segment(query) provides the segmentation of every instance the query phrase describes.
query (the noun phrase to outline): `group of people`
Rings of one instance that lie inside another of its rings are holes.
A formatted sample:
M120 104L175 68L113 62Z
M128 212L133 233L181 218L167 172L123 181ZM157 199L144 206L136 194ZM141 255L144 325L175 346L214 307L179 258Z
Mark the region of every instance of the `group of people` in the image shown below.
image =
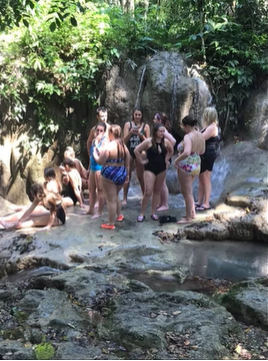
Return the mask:
M127 206L129 188L132 172L135 166L142 194L141 209L137 218L137 222L143 222L148 204L151 198L151 219L155 221L159 219L157 212L168 210L168 189L166 183L166 172L171 163L176 141L170 132L172 127L165 113L156 113L153 119L152 135L150 135L150 126L144 122L141 109L134 109L131 121L125 123L123 130L118 124L109 124L107 109L103 107L97 109L97 124L90 131L87 141L87 147L89 159L89 170L85 169L79 160L75 156L74 150L68 146L64 153L64 159L59 169L61 176L61 183L57 179L55 169L49 167L44 170L44 184L34 184L31 189L33 201L29 207L20 209L13 215L0 219L0 225L7 229L34 226L43 226L48 230L51 226L65 224L66 214L66 207L74 205L78 203L81 208L86 208L83 196L83 190L88 188L89 194L89 207L83 214L90 214L93 219L100 217L106 201L108 213L108 222L100 225L105 229L115 229L115 221L121 222L125 219L120 206ZM211 182L210 178L215 160L219 154L219 130L217 112L215 108L210 107L205 109L202 121L203 128L199 132L197 120L187 116L182 121L182 127L185 133L184 137L177 147L178 155L174 161L174 165L177 171L183 197L185 201L186 215L177 222L183 224L192 222L196 215L196 211L202 211L210 209ZM198 202L194 203L193 190L193 180L199 175ZM123 200L119 200L119 193L123 188ZM61 191L64 185L65 191Z

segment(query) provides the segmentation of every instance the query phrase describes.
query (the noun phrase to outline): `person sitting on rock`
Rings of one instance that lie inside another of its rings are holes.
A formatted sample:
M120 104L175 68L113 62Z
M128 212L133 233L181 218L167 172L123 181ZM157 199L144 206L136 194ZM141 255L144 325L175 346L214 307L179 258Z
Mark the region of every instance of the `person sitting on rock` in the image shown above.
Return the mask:
M45 192L44 188L41 184L35 183L31 186L30 190L33 201L30 206L26 209L9 216L0 219L0 224L3 228L7 230L24 228L37 227L44 227L43 230L49 230L52 226L56 226L65 224L66 218L66 214L64 205L63 205L61 196L57 195L53 192Z
M63 191L64 202L67 206L71 206L76 205L77 201L82 209L86 207L83 202L82 193L82 182L81 177L75 166L74 160L70 159L65 159L60 167L60 168L62 175L62 181L65 186L67 186L67 188L64 193Z
M88 189L88 181L89 173L85 168L79 159L76 158L75 155L74 149L70 146L67 146L64 153L64 159L72 159L74 162L75 166L79 173L81 177L82 183L82 190L84 190Z

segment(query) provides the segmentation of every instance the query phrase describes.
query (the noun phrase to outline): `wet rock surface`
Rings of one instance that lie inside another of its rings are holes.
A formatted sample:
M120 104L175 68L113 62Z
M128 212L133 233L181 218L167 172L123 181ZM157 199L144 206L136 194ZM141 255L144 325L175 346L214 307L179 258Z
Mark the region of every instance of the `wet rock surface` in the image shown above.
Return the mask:
M139 189L130 194L128 206L122 209L126 220L117 224L114 231L101 230L100 225L107 218L107 211L99 220L92 220L76 207L68 208L67 224L44 233L37 229L28 229L12 232L0 231L0 358L5 359L36 359L39 345L52 344L55 359L247 359L268 359L267 330L267 277L257 279L256 276L267 276L267 175L259 165L267 160L267 152L254 148L248 141L238 146L244 157L252 153L256 162L242 166L240 182L237 170L242 158L235 159L233 152L237 145L225 149L223 155L227 157L229 166L224 180L225 189L218 189L212 200L214 208L207 212L199 212L193 224L182 226L172 223L160 224L151 220L149 208L143 224L136 221L140 206ZM170 209L163 214L174 216L179 219L185 212L181 195L170 195ZM8 202L2 200L0 214L10 212ZM219 269L224 271L231 281L217 280ZM229 273L232 268L234 273L244 281L235 283ZM218 166L223 165L219 159Z

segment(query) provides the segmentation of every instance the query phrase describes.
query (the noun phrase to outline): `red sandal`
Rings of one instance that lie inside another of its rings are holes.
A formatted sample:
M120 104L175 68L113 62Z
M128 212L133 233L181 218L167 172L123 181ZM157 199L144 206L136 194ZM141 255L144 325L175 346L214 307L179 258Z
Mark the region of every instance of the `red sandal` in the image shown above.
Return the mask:
M117 217L117 221L122 222L124 220L124 216L125 215L121 214Z
M107 224L101 224L101 228L112 230L116 229L115 228L115 225Z

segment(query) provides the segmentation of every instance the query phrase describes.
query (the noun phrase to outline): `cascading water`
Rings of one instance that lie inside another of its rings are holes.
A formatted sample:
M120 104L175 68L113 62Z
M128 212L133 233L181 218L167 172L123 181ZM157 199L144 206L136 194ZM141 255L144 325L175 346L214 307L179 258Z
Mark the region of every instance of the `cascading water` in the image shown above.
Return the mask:
M135 107L133 108L136 108L140 107L140 96L142 88L143 82L145 76L147 65L147 63L145 63L142 70L140 79L139 84L138 90L136 98Z

